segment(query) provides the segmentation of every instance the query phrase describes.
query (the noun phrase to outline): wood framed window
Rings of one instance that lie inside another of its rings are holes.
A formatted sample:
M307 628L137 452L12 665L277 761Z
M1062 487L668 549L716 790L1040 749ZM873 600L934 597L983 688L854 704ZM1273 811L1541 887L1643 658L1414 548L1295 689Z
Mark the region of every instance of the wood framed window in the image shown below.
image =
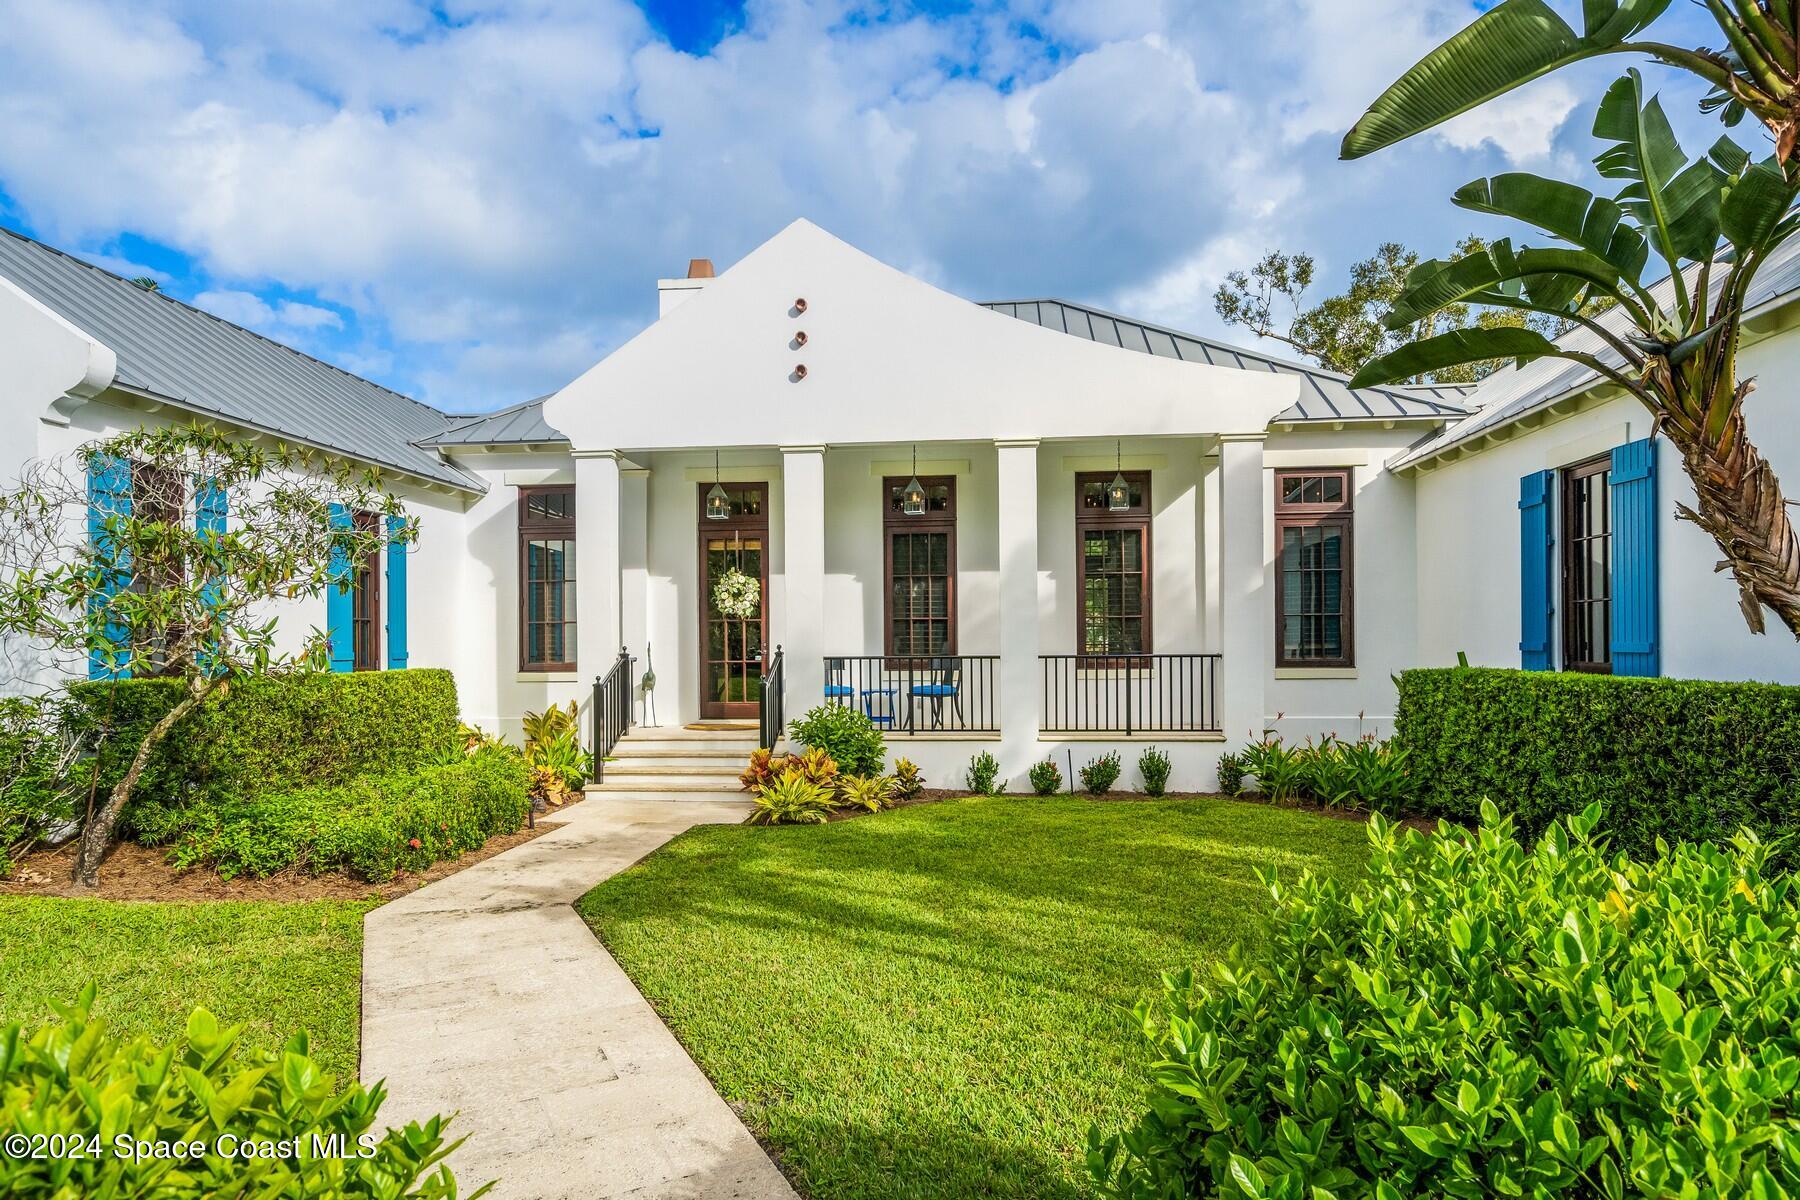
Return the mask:
M1076 524L1079 594L1077 644L1082 655L1139 654L1152 652L1151 493L1149 471L1123 472L1128 488L1128 507L1116 511L1109 507L1108 488L1116 472L1077 473L1076 478Z
M132 514L140 521L180 528L188 518L189 490L185 476L165 468L133 461L131 469ZM161 675L179 670L178 654L187 632L183 624L175 623L161 629L139 629L132 673L142 676ZM165 556L144 555L134 564L130 588L135 592L146 595L183 587L186 582L186 563L180 554Z
M354 565L352 592L352 641L354 671L375 671L381 669L380 653L381 613L381 543L378 539L363 559ZM353 527L361 535L376 535L382 530L383 520L380 514L359 511L353 514Z
M1605 455L1562 469L1559 473L1561 511L1562 655L1564 670L1611 674L1612 608L1612 520L1610 496L1610 455Z
M1277 561L1275 597L1276 665L1296 667L1354 667L1353 632L1353 477L1349 468L1308 468L1275 472L1275 538Z
M519 488L520 618L520 669L528 673L576 670L576 550L575 498L573 485L548 485Z
M921 477L926 499L925 512L909 516L902 510L902 494L911 477L886 477L883 482L883 529L886 589L884 649L888 655L906 657L956 654L956 481L954 476Z

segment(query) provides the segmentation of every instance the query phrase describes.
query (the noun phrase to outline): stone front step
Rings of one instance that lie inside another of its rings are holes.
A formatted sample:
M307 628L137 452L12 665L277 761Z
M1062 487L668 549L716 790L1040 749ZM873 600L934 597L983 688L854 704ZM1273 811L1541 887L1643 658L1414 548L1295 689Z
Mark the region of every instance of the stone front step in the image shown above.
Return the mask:
M715 796L728 794L744 800L746 795L736 786L736 780L713 776L616 776L609 772L604 782L588 784L584 790L587 794L688 793L702 793Z
M605 763L602 773L607 780L617 777L656 777L737 779L743 768L735 762L710 762L702 766L672 764L665 762L638 762L626 760L616 760Z
M651 727L635 726L623 736L623 741L646 740L673 742L724 742L742 744L754 744L759 733L755 728L743 729L731 727L697 727L665 726Z
M616 752L604 765L607 774L615 770L638 771L716 773L729 773L735 776L747 766L748 754L734 753L716 756L682 755L652 755L633 750L627 753Z

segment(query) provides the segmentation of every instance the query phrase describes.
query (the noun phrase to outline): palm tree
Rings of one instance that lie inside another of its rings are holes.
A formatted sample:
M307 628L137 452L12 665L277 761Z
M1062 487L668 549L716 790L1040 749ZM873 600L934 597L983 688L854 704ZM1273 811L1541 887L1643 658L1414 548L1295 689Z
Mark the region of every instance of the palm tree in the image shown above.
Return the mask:
M1755 381L1737 378L1736 359L1745 299L1758 268L1800 225L1793 206L1800 187L1795 135L1800 129L1800 0L1702 0L1726 37L1729 50L1688 49L1640 38L1672 0L1586 0L1580 35L1540 0L1505 0L1418 62L1376 100L1343 140L1342 157L1361 158L1565 65L1604 54L1636 52L1699 76L1714 86L1702 105L1732 127L1751 115L1769 131L1774 153L1758 161L1727 136L1693 161L1681 149L1658 102L1633 69L1609 89L1597 110L1593 133L1608 145L1595 160L1601 176L1623 184L1611 200L1571 184L1519 172L1466 184L1453 201L1463 208L1519 219L1556 239L1552 247L1530 248L1504 240L1452 262L1432 261L1417 266L1387 322L1398 329L1451 304L1473 303L1528 310L1572 322L1589 331L1554 342L1527 328L1463 329L1412 343L1364 365L1353 385L1373 385L1481 359L1560 357L1581 362L1637 397L1681 454L1698 500L1680 511L1715 538L1740 589L1740 606L1751 630L1763 633L1765 605L1800 639L1800 548L1775 473L1747 437L1742 406ZM1667 280L1647 285L1643 275L1653 251ZM1595 316L1592 302L1610 303L1613 310Z

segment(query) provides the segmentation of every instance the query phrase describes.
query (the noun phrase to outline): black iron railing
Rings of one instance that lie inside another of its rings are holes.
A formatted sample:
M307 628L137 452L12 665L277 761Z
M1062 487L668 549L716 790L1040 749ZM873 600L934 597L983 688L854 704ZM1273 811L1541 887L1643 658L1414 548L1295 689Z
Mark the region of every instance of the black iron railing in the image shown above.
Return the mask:
M761 691L759 701L759 746L773 750L785 730L785 659L781 646L777 645L767 662L767 668L761 678Z
M605 676L596 678L593 697L593 778L596 783L603 782L605 760L631 725L632 705L630 674L631 660L627 650L622 647L614 664Z
M1123 655L1040 655L1043 705L1040 729L1050 733L1160 733L1220 731L1219 696L1221 656L1214 654L1131 654Z
M937 732L997 733L999 729L998 694L998 656L936 656L916 657L878 656L826 657L824 695L826 702L855 708L867 714L882 731L908 735Z

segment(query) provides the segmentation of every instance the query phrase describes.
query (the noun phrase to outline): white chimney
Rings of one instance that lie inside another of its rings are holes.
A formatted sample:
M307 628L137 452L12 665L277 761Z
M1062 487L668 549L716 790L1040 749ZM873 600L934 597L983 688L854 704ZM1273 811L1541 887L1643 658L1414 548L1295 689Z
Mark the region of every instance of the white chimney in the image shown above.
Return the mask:
M710 259L699 258L690 260L686 279L658 279L659 309L659 318L666 315L708 285L714 277L714 268Z

